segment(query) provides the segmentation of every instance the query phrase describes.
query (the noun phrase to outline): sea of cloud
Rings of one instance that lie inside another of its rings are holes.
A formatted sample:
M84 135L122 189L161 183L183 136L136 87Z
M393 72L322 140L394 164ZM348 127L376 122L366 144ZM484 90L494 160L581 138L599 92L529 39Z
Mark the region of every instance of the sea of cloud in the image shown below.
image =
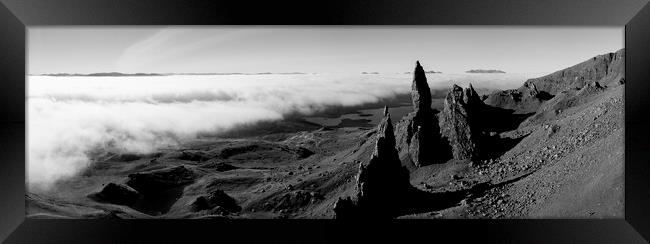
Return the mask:
M204 132L217 133L231 129L239 125L264 120L280 120L287 114L296 112L308 115L333 105L348 106L370 103L410 91L411 75L407 74L352 75L304 74L285 75L279 74L263 75L182 75L135 77L71 77L29 76L27 100L27 155L27 178L29 188L46 189L57 180L77 174L92 163L91 153L99 151L131 153L150 153L162 148L176 147ZM528 78L535 78L537 74L428 74L431 89L447 89L453 82L465 87L470 82L477 88L509 89L518 87Z

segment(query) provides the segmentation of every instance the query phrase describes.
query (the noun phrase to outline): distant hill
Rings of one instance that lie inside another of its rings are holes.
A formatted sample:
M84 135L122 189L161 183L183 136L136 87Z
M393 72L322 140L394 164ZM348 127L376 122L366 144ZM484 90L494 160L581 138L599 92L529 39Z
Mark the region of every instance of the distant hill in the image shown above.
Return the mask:
M490 70L478 69L473 69L465 72L468 73L507 73L504 71L492 69Z
M104 72L100 73L96 73L82 74L74 73L76 74L63 73L47 74L43 74L43 76L96 76L109 76L113 77L130 76L162 76L165 74L149 73L129 73L109 72Z
M96 73L82 74L76 73L72 74L68 73L60 73L40 74L43 76L59 76L63 77L76 76L107 77L112 77L135 76L158 76L181 75L268 75L272 74L291 75L295 74L297 75L308 74L301 72L289 72L273 73L269 72L251 73L163 73L165 74L157 73L131 73L109 72L102 72L100 73Z

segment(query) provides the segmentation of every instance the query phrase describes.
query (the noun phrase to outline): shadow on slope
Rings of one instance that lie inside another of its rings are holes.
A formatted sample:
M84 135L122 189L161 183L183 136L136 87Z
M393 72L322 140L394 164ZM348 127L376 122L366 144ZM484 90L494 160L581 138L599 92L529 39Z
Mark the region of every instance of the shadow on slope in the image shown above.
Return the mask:
M530 172L506 181L494 184L488 182L480 183L468 189L450 192L433 193L420 190L410 185L400 197L400 199L389 200L395 196L384 196L387 201L391 201L394 204L388 205L383 204L379 205L367 205L360 207L350 198L344 199L338 202L334 209L337 219L384 219L395 218L402 216L432 212L460 206L462 200L484 196L485 192L491 189L504 186L519 181L534 172Z
M483 105L480 109L476 110L479 112L479 118L482 118L482 120L477 122L482 129L486 132L493 132L500 133L517 129L519 125L529 117L536 113L524 113L522 114L518 113L513 109L507 109L494 106L487 105Z

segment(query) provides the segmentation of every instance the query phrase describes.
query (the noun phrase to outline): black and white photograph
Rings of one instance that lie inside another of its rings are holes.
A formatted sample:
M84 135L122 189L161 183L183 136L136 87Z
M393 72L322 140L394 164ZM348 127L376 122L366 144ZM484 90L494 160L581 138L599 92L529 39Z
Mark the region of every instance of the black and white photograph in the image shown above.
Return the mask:
M624 126L625 55L623 26L432 26L33 26L26 29L25 211L28 219L498 219L624 219Z

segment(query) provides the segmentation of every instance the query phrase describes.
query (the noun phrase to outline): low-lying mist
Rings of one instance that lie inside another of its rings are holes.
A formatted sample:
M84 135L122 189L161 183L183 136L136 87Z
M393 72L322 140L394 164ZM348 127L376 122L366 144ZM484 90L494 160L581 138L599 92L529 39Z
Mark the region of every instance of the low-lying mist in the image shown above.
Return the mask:
M75 175L92 163L91 153L99 151L118 153L151 153L162 148L174 148L202 133L215 133L224 132L239 125L266 120L280 120L284 115L297 113L307 115L323 110L330 106L353 106L377 101L410 92L411 74L334 75L318 74L294 75L272 75L220 75L128 77L66 77L28 76L28 124L27 133L28 144L27 179L31 190L46 190L57 180ZM508 89L520 86L526 79L536 77L540 74L427 74L432 89L448 89L453 82L465 87L470 82L477 88Z

